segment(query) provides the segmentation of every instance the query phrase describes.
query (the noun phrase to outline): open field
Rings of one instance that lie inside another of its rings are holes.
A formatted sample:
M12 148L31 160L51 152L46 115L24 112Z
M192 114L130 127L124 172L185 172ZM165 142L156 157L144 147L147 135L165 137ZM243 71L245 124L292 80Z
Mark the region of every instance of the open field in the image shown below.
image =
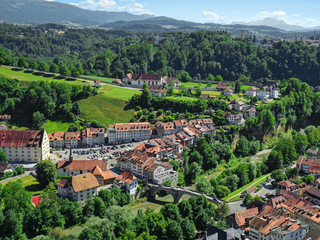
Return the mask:
M75 80L59 79L56 77L47 77L34 75L34 73L25 73L28 72L24 70L18 71L12 70L12 68L7 66L0 66L0 76L12 79L17 79L23 83L28 84L33 81L45 81L64 82L73 85L79 85L88 84L89 86L89 82L82 80Z
M47 120L45 124L44 125L45 130L46 128L47 133L52 133L56 131L67 131L69 128L70 123L66 122L65 122L62 120L50 121L52 120Z
M109 83L110 83L114 80L116 79L114 78L101 77L93 76L81 75L81 77L96 79L98 79L102 81L100 82Z
M103 85L99 90L99 93L102 94L107 97L119 99L129 101L133 95L137 94L141 94L141 91L127 88L120 87L112 85L106 84L107 85Z

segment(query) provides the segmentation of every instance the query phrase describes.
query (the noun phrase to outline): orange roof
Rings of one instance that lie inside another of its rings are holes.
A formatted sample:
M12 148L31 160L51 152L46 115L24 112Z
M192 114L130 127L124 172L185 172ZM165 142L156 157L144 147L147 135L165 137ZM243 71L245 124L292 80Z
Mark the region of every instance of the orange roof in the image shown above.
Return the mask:
M226 89L227 88L227 84L222 82L219 82L217 86L217 89Z
M64 140L65 132L55 132L52 134L48 134L49 141L54 141L58 140L59 141Z
M235 213L235 220L240 227L245 225L246 224L246 220L249 218L251 218L255 217L258 213L258 207L254 207L256 208L249 209L239 212Z
M62 168L65 169L69 169L69 171L81 171L79 170L86 171L90 171L96 167L94 166L99 166L102 170L103 168L103 161L101 160L74 160L72 161L58 161L57 167L58 169Z
M85 173L80 175L74 176L72 178L72 186L75 192L78 192L94 188L99 187L99 184L96 178L93 174L89 173Z
M41 140L43 135L43 131L27 130L22 130L24 131L18 130L0 130L0 147L40 147L42 143Z
M98 133L105 133L105 129L103 128L86 128L88 129L83 129L81 132L83 138L90 137L97 137L98 135Z
M104 171L102 171L100 167L97 164L94 169L93 169L91 173L95 176L101 176L105 179L103 180L114 179L116 178L116 175L113 174L110 170Z
M151 130L150 123L146 122L141 122L137 123L118 123L109 125L109 129L113 129L112 128L116 131L122 132L123 131L136 131L147 130Z
M128 184L130 184L133 180L137 179L134 175L125 171L126 172L121 173L119 177L118 175L119 180Z

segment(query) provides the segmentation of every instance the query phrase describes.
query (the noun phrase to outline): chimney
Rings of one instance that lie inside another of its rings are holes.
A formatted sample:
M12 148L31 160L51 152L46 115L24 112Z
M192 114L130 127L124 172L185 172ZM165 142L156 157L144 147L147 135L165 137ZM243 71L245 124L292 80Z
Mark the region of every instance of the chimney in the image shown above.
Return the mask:
M73 160L72 149L70 144L70 149L69 162L72 162Z

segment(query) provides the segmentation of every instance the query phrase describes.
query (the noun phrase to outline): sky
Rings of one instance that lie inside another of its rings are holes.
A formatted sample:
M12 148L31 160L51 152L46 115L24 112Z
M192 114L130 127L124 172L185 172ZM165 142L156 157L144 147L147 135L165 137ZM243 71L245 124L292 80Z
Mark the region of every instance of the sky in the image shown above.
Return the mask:
M320 0L47 0L65 3L72 4L85 9L107 11L124 11L136 14L152 14L158 16L165 16L177 19L203 23L207 22L214 23L222 23L245 22L261 20L267 17L277 18L275 19L283 20L289 24L298 25L308 27L320 26Z

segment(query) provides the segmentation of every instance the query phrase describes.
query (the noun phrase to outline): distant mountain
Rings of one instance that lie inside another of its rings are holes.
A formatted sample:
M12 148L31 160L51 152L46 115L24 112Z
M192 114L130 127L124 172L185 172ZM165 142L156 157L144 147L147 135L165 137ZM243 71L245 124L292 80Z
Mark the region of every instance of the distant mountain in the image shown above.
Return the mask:
M66 24L76 26L91 26L103 24L109 22L119 21L122 20L127 21L142 20L150 18L155 16L145 14L143 15L136 15L125 12L115 12L93 11L82 9L73 5L56 2L41 0L0 0L0 22L23 24L32 24L53 23Z
M286 22L282 20L278 20L273 18L264 18L266 19L256 21L246 22L248 23L240 22L234 22L230 24L239 24L251 26L268 26L281 29L287 31L302 31L307 30L306 28L296 25L290 25L286 23Z

